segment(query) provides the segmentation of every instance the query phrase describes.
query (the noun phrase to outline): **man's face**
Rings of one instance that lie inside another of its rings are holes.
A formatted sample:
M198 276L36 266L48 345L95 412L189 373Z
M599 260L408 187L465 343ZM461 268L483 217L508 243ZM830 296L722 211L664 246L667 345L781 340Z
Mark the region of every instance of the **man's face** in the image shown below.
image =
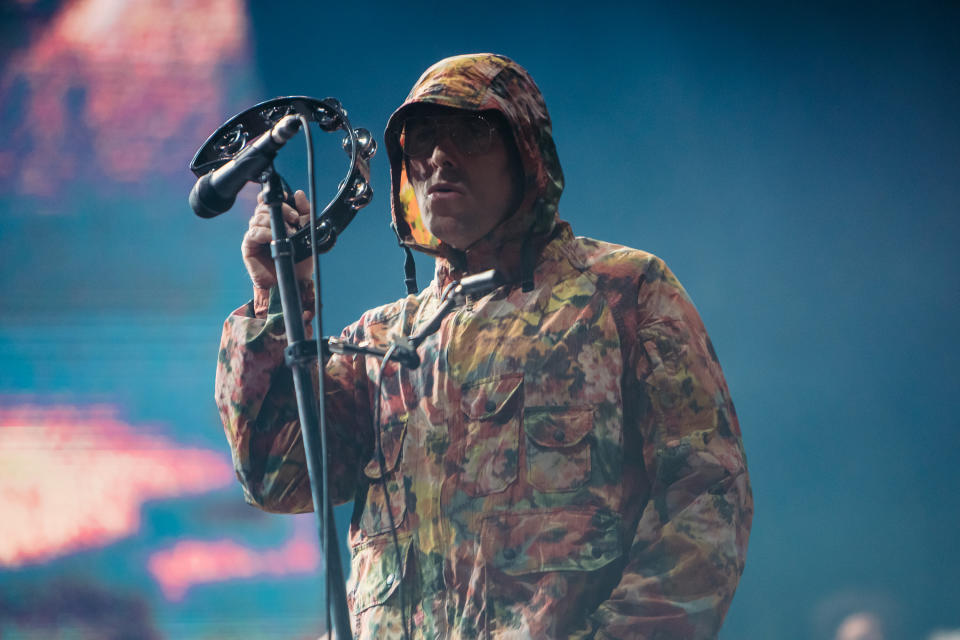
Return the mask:
M407 170L425 226L433 235L448 245L464 250L484 236L513 211L519 203L520 189L519 163L505 135L510 135L499 129L491 118L472 112L438 108L423 110L406 120L403 136Z

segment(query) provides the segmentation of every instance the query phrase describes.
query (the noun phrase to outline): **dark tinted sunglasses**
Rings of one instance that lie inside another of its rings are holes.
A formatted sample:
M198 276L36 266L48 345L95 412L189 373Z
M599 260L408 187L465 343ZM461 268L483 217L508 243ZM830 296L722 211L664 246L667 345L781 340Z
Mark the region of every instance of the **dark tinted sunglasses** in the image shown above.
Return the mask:
M488 151L497 132L496 125L480 114L453 114L446 115L411 117L405 120L398 139L405 155L410 158L421 158L430 155L438 143L446 136L460 152L466 155L477 155Z

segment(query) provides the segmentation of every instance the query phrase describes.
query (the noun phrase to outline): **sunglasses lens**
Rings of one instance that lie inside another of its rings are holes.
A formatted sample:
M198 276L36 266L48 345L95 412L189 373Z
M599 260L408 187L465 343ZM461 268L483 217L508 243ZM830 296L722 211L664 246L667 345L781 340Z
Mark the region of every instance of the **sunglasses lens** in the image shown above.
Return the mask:
M453 116L417 117L406 119L399 139L405 155L415 158L424 157L432 153L438 143L446 135L461 153L469 155L481 154L489 150L495 129L486 119L479 115L457 115Z
M435 124L431 123L428 118L408 118L401 129L400 142L405 155L412 157L420 157L426 154L428 149L436 138L436 129Z
M470 116L462 119L450 128L450 136L461 151L467 154L476 154L483 153L489 149L493 131L491 125L485 120L478 116Z

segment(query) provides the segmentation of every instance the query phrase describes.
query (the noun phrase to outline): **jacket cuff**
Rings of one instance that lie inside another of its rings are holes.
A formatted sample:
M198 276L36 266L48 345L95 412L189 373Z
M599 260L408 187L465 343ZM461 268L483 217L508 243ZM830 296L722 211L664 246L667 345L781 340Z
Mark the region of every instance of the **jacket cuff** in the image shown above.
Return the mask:
M282 305L279 287L275 285L267 290L254 286L252 305L255 317L264 319L269 316L282 314ZM314 307L314 289L312 280L299 280L297 284L299 292L302 310L312 312Z

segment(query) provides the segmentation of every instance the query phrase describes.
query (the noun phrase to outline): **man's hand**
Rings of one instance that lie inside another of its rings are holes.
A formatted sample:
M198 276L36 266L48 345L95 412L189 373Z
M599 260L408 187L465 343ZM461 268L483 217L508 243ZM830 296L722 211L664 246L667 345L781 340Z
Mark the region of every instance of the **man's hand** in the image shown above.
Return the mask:
M262 194L258 194L258 204L249 222L249 227L243 238L241 249L244 263L255 288L268 289L277 283L275 267L269 248L272 237L269 208L262 200ZM309 223L310 205L305 194L301 189L294 194L296 210L285 203L282 207L283 217L287 224L287 233L292 234L299 228ZM306 259L294 266L297 281L309 279L312 271L312 260Z

